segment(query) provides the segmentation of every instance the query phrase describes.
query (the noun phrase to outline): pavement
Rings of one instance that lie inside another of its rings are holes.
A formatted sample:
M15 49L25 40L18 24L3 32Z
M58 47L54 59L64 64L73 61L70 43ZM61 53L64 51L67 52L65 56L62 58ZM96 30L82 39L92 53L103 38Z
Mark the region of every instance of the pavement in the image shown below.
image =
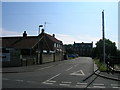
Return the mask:
M108 71L104 72L100 72L99 70L96 72L95 73L95 74L101 77L113 80L120 81L120 73L117 69L117 72L115 69L115 72L106 72ZM98 69L97 65L94 63L94 71L96 71Z
M1 73L22 73L22 72L32 72L38 69L41 67L42 70L42 66L44 66L45 64L44 65L43 64L41 65L22 66L22 67L5 67L5 68L2 68L2 70L0 69L0 71ZM100 77L107 78L107 79L112 79L112 80L120 81L120 73L112 73L110 72L110 73L107 73L107 72L100 72L99 70L97 72L95 72L96 75L99 75ZM97 70L98 68L96 64L94 64L94 71ZM55 62L54 62L55 63ZM100 73L99 73L100 72Z

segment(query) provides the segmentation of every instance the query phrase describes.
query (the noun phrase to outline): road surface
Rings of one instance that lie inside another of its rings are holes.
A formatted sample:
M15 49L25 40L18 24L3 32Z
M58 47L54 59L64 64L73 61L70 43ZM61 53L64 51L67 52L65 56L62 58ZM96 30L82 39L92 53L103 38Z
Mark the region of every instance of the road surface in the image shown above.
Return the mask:
M95 81L88 86L88 84L97 76L94 76L83 82L82 80L86 78L88 76L93 73L93 62L91 58L89 57L81 57L71 60L67 60L56 62L48 63L41 65L38 66L40 67L32 72L28 72L14 73L3 73L2 80L2 84L3 88L87 88L118 88L119 86L118 82L116 81L111 80L100 77L97 77Z

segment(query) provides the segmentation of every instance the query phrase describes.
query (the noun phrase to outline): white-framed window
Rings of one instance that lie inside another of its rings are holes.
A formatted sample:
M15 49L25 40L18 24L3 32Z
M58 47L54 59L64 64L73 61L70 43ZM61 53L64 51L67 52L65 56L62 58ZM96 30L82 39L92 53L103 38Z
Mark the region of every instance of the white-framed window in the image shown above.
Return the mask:
M56 47L56 43L54 43L54 47Z

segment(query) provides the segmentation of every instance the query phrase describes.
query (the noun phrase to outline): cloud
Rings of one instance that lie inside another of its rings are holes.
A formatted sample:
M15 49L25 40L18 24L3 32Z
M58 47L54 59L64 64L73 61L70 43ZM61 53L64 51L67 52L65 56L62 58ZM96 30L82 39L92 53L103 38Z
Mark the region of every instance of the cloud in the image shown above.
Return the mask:
M73 44L75 40L76 43L83 43L81 42L90 43L93 41L93 45L95 48L95 43L101 38L87 35L83 35L75 36L63 34L56 34L56 38L63 41L64 44Z
M21 35L21 34L15 31L10 31L0 28L0 36L16 36Z
M95 45L97 42L98 41L102 38L100 37L99 37L88 35L82 35L76 36L64 34L56 34L56 38L64 42L62 43L65 44L73 44L75 40L76 43L80 43L84 42L85 43L89 43L93 42L93 47L96 47L96 45ZM116 43L117 49L119 45L118 46L118 41L117 41L110 39L111 41Z
M70 35L60 34L56 34L56 38L63 41L64 44L71 44L75 42L73 41L77 41L77 39Z

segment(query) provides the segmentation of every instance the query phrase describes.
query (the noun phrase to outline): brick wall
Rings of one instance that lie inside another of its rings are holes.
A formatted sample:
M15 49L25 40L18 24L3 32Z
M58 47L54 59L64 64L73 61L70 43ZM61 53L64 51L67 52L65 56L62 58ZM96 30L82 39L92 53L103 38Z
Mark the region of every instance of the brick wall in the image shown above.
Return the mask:
M26 66L36 64L36 56L34 55L29 56L31 55L22 55L22 60L21 58L22 66Z
M32 56L28 55L22 55L21 57L20 52L20 50L17 50L10 52L10 62L1 63L3 64L3 68L5 66L26 66L35 64L39 64L37 63L38 61L37 62L37 58L38 60L37 55L30 55ZM63 56L62 53L58 53L52 54L48 53L50 54L47 53L46 54L42 54L42 63L54 62L63 60Z
M59 61L63 58L61 58L61 54L60 53L56 53L55 56L55 61Z
M54 59L53 54L42 54L42 63L53 62Z

